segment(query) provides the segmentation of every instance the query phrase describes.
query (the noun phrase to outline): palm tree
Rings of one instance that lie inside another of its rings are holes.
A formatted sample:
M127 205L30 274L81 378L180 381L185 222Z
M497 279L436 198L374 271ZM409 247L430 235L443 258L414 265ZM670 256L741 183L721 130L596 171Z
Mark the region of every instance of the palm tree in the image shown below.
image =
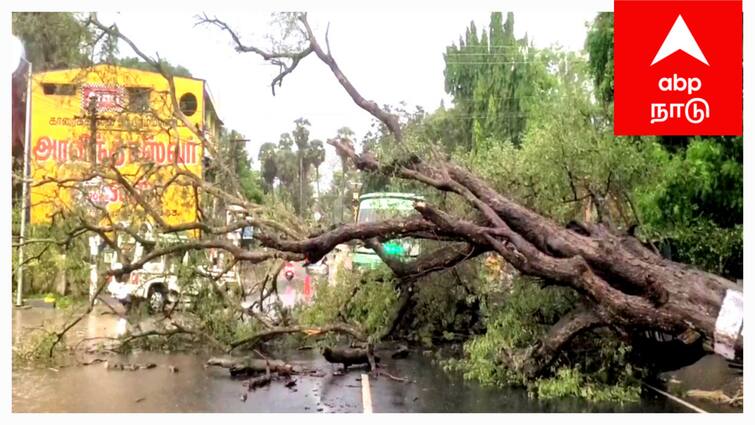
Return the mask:
M289 133L282 133L280 136L278 144L278 149L280 150L284 150L291 151L294 142Z
M278 172L276 160L276 148L275 144L269 142L264 144L260 147L259 156L263 180L265 184L265 192L268 193L271 189L274 197L274 182Z
M278 173L277 176L280 182L281 190L282 194L285 187L290 196L293 195L292 187L297 177L297 161L296 154L290 150L281 150L279 149L276 155L276 164Z
M307 163L312 165L315 170L316 181L315 179L316 187L316 191L318 199L320 198L319 181L320 178L319 173L319 167L324 161L326 155L323 142L319 140L311 140L309 148L307 151Z
M294 121L295 125L295 129L292 133L293 139L297 146L297 150L299 186L299 192L297 213L302 214L305 208L304 191L304 182L306 174L305 167L305 158L309 145L309 131L307 127L311 124L309 121L303 118L300 118Z
M340 212L340 222L343 222L344 200L344 196L346 191L348 164L347 158L339 153L339 156L341 160L342 170L342 175L340 191L339 190L340 206L339 208ZM336 138L340 139L344 139L351 140L355 134L350 128L346 127L341 127L337 132Z
M275 160L277 171L276 175L280 183L280 193L285 193L284 190L288 192L291 198L293 198L291 188L297 176L297 161L296 154L292 151L293 141L289 133L282 133L278 143L278 148L275 156Z

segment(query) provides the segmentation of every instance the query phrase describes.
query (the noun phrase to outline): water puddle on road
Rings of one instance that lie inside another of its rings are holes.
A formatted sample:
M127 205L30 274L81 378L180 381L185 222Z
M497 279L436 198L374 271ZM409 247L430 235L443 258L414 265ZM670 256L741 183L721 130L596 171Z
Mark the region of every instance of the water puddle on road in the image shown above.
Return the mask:
M335 367L324 362L317 352L297 352L295 358L289 360L294 364L323 371L325 376L296 375L296 384L288 389L281 380L248 393L244 402L241 395L247 391L242 387L242 380L231 379L225 369L214 367L204 368L207 355L149 353L145 352L121 357L116 361L138 363L156 363L156 368L132 371L107 370L103 364L62 368L57 371L46 369L12 371L13 412L334 412L362 412L361 369L353 368L343 375L334 375ZM373 412L684 412L682 408L662 399L645 399L640 403L620 405L589 403L579 400L539 401L528 397L525 391L506 389L486 388L446 374L428 358L417 353L406 359L394 360L386 366L391 374L409 377L415 382L404 383L391 380L385 377L370 378Z
M327 363L316 350L290 352L279 356L302 369L319 371L318 376L302 374L294 376L296 383L286 386L286 381L274 381L269 385L247 393L240 379L231 379L227 369L204 366L210 354L144 352L123 356L106 356L109 360L123 363L156 364L154 368L130 371L106 369L103 363L54 369L17 369L12 371L12 411L17 412L289 412L300 413L313 412L334 413L363 411L361 375L365 371L355 366L343 374L335 373L338 368ZM638 403L620 405L608 403L597 404L579 400L540 401L528 397L524 390L481 387L478 383L463 381L460 376L447 374L427 356L414 351L406 359L391 359L389 353L380 356L386 360L385 368L391 375L409 378L412 382L399 382L383 376L369 378L373 412L687 412L685 408L651 394ZM67 318L54 310L14 310L13 323L14 344L18 336L38 328L62 325ZM70 331L75 339L97 336L114 336L123 332L124 324L117 316L92 313Z

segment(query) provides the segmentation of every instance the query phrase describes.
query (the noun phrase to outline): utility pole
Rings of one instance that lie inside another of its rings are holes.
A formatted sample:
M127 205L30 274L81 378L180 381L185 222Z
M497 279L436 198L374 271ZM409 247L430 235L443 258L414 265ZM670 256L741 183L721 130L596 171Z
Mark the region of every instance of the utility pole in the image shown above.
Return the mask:
M23 289L23 275L24 249L28 203L28 183L30 171L29 157L30 153L31 113L31 106L32 68L32 64L24 59L28 64L27 78L26 107L23 168L21 218L19 240L17 279L17 289L16 306L21 306L23 303L22 295Z
M92 93L89 97L89 102L87 106L87 116L76 118L85 118L89 120L90 139L87 148L87 153L88 159L94 169L97 165L97 103L98 99L96 94ZM98 284L97 261L97 256L99 253L99 247L100 239L98 235L89 237L90 258L89 265L90 272L89 279L89 298L90 302L97 302L94 298ZM85 192L87 196L91 196L89 191L94 190L99 191L103 189L98 184L102 183L99 177L92 180L94 187L87 185Z
M88 117L90 121L90 142L88 148L89 159L93 166L97 165L96 135L97 131L97 117L96 113L97 99L96 95L90 95L88 107Z
M93 93L89 97L89 102L86 109L87 114L83 116L74 116L78 119L88 119L89 123L90 139L87 148L87 156L89 161L93 166L97 166L97 122L101 119L97 117L97 95Z
M303 202L304 204L303 193L303 152L299 149L299 188L299 213L302 217L304 213Z

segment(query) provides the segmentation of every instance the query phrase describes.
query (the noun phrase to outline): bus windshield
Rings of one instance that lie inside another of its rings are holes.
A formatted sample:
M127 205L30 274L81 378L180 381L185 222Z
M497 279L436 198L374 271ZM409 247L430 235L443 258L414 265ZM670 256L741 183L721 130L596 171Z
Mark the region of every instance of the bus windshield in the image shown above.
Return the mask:
M361 201L359 210L358 223L371 223L390 219L407 217L417 213L413 206L414 201L410 199L384 198L366 199Z

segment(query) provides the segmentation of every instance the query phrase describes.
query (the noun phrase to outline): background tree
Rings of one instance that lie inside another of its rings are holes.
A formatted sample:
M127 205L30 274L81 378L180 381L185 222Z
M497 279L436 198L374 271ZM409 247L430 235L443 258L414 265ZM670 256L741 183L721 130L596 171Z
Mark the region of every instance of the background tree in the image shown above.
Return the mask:
M261 165L261 169L264 185L263 186L265 193L274 193L274 185L278 172L276 157L277 153L275 144L268 142L261 145L258 157Z
M326 153L323 142L320 140L312 140L307 151L307 155L306 162L314 167L315 171L315 181L317 198L319 199L320 195L320 176L319 169L322 164L325 160Z
M247 199L258 203L262 203L262 182L260 173L255 170L251 167L252 162L246 150L246 140L244 136L235 130L227 131L224 128L221 137L221 145L227 147L226 151L227 153L225 160L232 168L235 178L238 182L243 196Z
M295 198L298 191L298 156L293 152L293 140L289 133L283 133L279 139L275 162L276 162L278 180L280 181L279 189L279 193L282 199L290 202L295 205Z
M80 13L58 12L15 12L11 14L12 33L20 39L24 47L26 59L31 62L35 73L53 70L86 67L98 62L111 61L117 52L117 38L109 34L99 34L85 23L86 17ZM25 265L29 273L25 274L25 287L31 292L57 291L62 295L68 294L79 295L86 293L87 277L83 260L87 258L85 243L79 239L63 246L29 246ZM20 232L21 171L23 162L23 125L25 118L25 74L21 72L14 77L13 88L14 131L13 138L13 183L12 190L13 218L12 231L15 238ZM59 222L49 226L29 226L27 238L65 235L65 227L71 223L62 218ZM13 259L15 270L17 258L14 254ZM57 287L57 281L61 281L65 284Z
M154 71L154 67L137 57L125 57L127 58L122 58L112 61L116 64L121 66L149 71ZM170 63L165 59L161 59L159 63L171 74L178 77L187 77L191 78L192 76L191 72L186 68L180 65L174 65Z
M742 201L743 149L741 137L663 136L642 139L656 142L662 147L650 161L662 170L656 179L635 191L638 224L644 237L655 242L666 256L682 261L734 278L743 277L742 254ZM606 114L612 113L614 79L613 66L613 47L614 21L612 13L600 13L592 23L585 43L589 58L589 67L597 94L606 107Z
M586 50L589 55L589 68L592 76L595 89L599 99L607 105L612 104L613 100L614 62L613 50L614 42L613 38L614 34L614 15L610 12L600 12L591 24L585 43Z
M12 14L12 32L23 41L27 59L34 64L34 71L40 71L71 68L92 64L92 45L95 40L94 32L83 23L84 18L78 14L66 12L17 12Z
M540 96L548 87L547 73L538 60L539 53L526 38L516 39L514 35L514 14L509 12L504 22L501 12L495 12L491 14L489 27L479 35L474 23L470 24L463 39L459 39L459 44L447 47L444 57L446 62L445 77L446 90L453 98L457 116L461 121L466 136L463 140L457 141L459 149L475 148L477 142L486 138L511 141L516 146L520 145L531 100Z
M354 169L350 166L349 159L339 151L335 151L340 160L341 167L340 174L334 173L332 183L337 190L337 200L336 211L338 211L338 218L334 221L339 224L350 222L355 218L352 217L350 205L352 197L351 186L351 182L355 181L357 177ZM348 127L344 126L337 130L336 139L346 141L353 144L355 133ZM364 191L371 191L370 188L365 188Z
M294 121L295 127L291 134L297 148L296 155L298 166L298 192L294 202L294 206L295 210L300 216L304 214L308 206L309 190L309 186L308 175L309 165L306 161L308 156L309 144L309 131L308 127L311 125L309 121L303 118L300 118Z

